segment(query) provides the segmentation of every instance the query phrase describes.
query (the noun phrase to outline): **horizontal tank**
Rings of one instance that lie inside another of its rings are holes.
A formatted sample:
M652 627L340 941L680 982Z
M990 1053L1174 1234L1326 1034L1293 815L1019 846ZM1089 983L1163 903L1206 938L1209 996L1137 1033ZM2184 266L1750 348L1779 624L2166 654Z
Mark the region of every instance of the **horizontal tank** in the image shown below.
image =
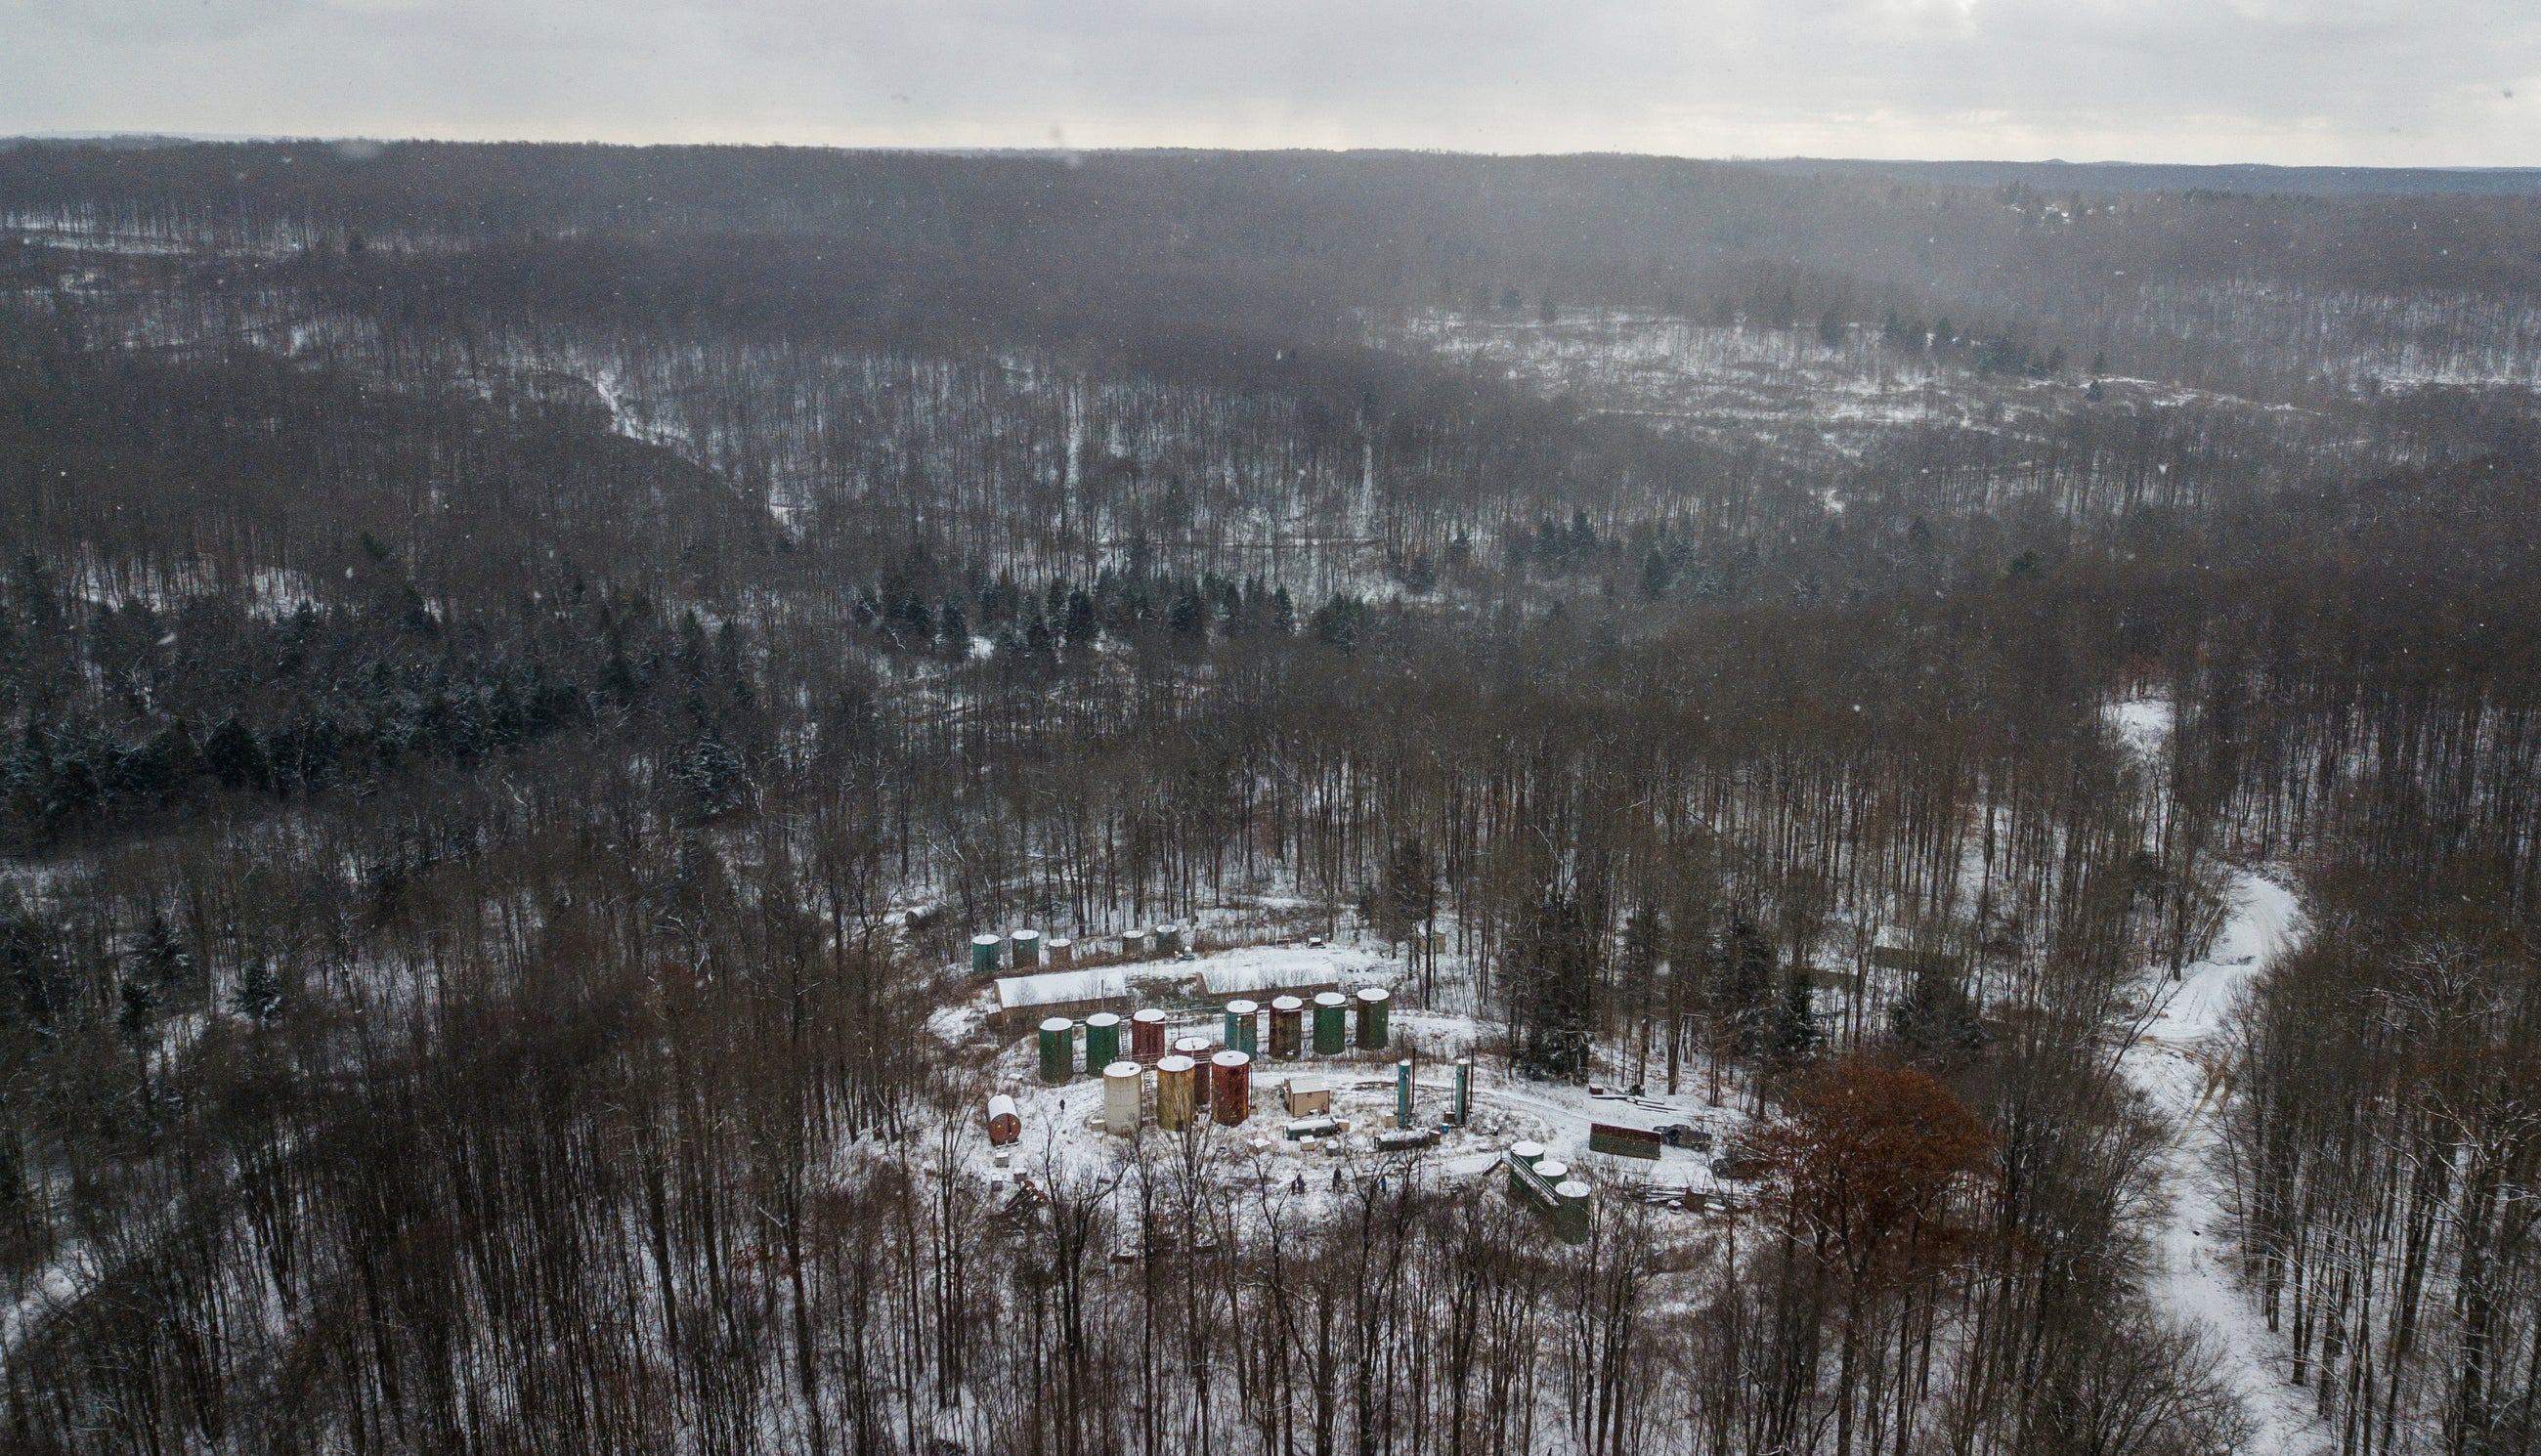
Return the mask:
M1020 1120L1016 1102L1010 1095L998 1094L988 1098L986 1108L986 1119L989 1141L992 1146L1004 1146L1017 1142L1021 1134Z

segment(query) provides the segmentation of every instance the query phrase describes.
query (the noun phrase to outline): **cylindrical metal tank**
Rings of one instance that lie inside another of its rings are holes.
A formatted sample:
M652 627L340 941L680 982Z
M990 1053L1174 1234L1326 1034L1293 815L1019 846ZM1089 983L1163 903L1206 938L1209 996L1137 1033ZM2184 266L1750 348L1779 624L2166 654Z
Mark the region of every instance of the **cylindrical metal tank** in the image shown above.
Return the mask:
M1166 1054L1166 1015L1161 1009L1145 1008L1133 1012L1130 1023L1132 1059L1151 1064Z
M1085 1023L1085 1062L1088 1067L1107 1066L1121 1058L1121 1018L1114 1012L1098 1012L1087 1017Z
M1543 1145L1529 1141L1521 1141L1512 1145L1509 1152L1511 1163L1507 1192L1512 1199L1523 1200L1529 1196L1517 1170L1520 1165L1531 1168L1545 1156L1546 1150Z
M1210 1049L1204 1039L1196 1036L1177 1039L1173 1044L1173 1054L1188 1057L1197 1065L1207 1063L1210 1057ZM1203 1076L1198 1079L1196 1091L1197 1105L1202 1108L1209 1107L1212 1093L1211 1079Z
M1211 1103L1213 1120L1223 1126L1240 1126L1250 1118L1250 1069L1252 1057L1240 1051L1229 1050L1217 1053L1211 1059Z
M1122 939L1122 954L1128 959L1139 959L1146 956L1148 947L1148 932L1142 928L1132 928L1124 932Z
M1572 1180L1557 1182L1555 1189L1558 1204L1554 1214L1554 1223L1557 1235L1565 1242L1574 1245L1586 1242L1590 1229L1590 1188L1584 1183Z
M1457 1059L1455 1068L1453 1118L1455 1126L1460 1128L1468 1127L1471 1121L1472 1091L1474 1064L1471 1057Z
M1189 1057L1170 1054L1156 1063L1157 1079L1156 1120L1160 1128L1171 1131L1187 1130L1194 1126L1197 1116L1197 1089L1198 1075L1195 1062Z
M1152 953L1160 957L1171 957L1178 954L1182 948L1183 932L1180 925L1168 924L1155 927L1153 934Z
M1039 1055L1041 1074L1044 1081L1054 1084L1066 1082L1073 1075L1074 1063L1073 1023L1062 1017L1053 1017L1042 1022L1039 1031Z
M1048 962L1054 966L1064 966L1072 964L1073 941L1063 937L1051 939L1044 948Z
M1409 1129L1414 1127L1413 1061L1405 1057L1397 1063L1397 1128Z
M1039 932L1031 929L1018 929L1010 938L1012 964L1019 971L1031 971L1039 968L1042 962L1041 949L1041 938Z
M980 934L975 936L972 942L972 970L975 975L992 975L998 970L1002 946L1002 939L994 934Z
M1301 1056L1303 1001L1294 996L1281 995L1271 1001L1270 1038L1270 1052L1273 1058L1293 1060Z
M1390 992L1383 987L1369 986L1357 990L1355 1000L1355 1042L1360 1051L1383 1051L1390 1044Z
M1104 1066L1102 1074L1104 1083L1104 1120L1107 1130L1118 1135L1132 1135L1136 1130L1139 1120L1143 1071L1135 1061L1114 1060Z
M1022 1134L1017 1105L1011 1096L999 1094L989 1097L986 1107L987 1128L990 1144L994 1146L1004 1146L1017 1142Z
M1258 1052L1258 1005L1249 999L1236 999L1225 1005L1222 1045L1228 1050L1239 1051L1251 1056Z
M1322 992L1315 997L1313 1044L1317 1056L1340 1056L1346 1050L1346 998L1339 992Z

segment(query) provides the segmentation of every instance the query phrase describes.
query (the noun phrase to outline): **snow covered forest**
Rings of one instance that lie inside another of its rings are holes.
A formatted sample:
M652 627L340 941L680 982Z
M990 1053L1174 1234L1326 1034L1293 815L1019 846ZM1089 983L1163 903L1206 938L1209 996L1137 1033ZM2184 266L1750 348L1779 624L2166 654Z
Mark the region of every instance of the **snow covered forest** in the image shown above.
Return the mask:
M2541 199L2437 194L2053 193L1679 162L1362 154L891 155L763 149L22 143L0 157L0 1448L28 1452L1609 1453L2083 1456L2541 1452ZM1451 1026L1511 1085L1644 1087L1722 1111L1738 1195L1697 1209L1606 1197L1578 1245L1443 1161L1358 1159L1298 1198L1207 1127L1043 1168L1036 1201L980 1176L981 1107L1024 1063L976 1017L971 933L1026 924L1095 946L1169 919L1236 944L1314 935L1383 956L1414 1041Z

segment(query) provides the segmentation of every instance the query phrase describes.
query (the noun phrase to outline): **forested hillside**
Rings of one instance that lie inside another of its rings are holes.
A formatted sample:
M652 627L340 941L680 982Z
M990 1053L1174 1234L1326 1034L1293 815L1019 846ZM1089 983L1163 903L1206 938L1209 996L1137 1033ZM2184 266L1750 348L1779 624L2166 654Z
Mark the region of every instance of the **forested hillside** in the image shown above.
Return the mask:
M0 1447L68 1451L2225 1453L2274 1437L2195 1318L2149 1292L2168 1182L2212 1178L2230 1227L2209 1227L2317 1441L2353 1453L2541 1450L2541 200L2498 195L2043 194L1635 159L1162 153L1048 157L308 143L0 149ZM1607 1199L1581 1246L1434 1168L1371 1168L1312 1203L1244 1182L1235 1139L1147 1137L1018 1211L969 1170L1006 1050L958 1026L971 931L1022 923L1093 940L1163 919L1405 947L1404 1002L1488 1029L1479 1055L1518 1077L1697 1091L1752 1120L1753 1199L1699 1219ZM2258 874L2298 891L2307 937L2261 971L2210 1066L2214 1157L2180 1162L2126 1058Z

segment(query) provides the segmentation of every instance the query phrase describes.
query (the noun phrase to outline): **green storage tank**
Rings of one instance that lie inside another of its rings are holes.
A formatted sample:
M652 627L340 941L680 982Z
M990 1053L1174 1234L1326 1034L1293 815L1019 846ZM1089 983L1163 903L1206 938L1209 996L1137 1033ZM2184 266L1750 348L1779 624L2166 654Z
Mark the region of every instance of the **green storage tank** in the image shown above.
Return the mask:
M1039 1034L1039 1053L1042 1080L1053 1084L1063 1083L1072 1076L1074 1060L1073 1023L1062 1017L1052 1017L1041 1024Z
M1356 992L1356 1045L1362 1051L1383 1051L1390 1044L1390 993L1383 987L1365 987Z
M1228 1002L1224 1011L1224 1033L1221 1041L1226 1050L1241 1051L1249 1056L1258 1056L1259 1006L1250 999L1238 999Z
M1346 1016L1347 998L1338 992L1322 992L1315 997L1313 1021L1313 1047L1317 1056L1341 1056L1345 1050Z
M1089 1070L1108 1067L1121 1059L1121 1019L1116 1013L1100 1012L1087 1017L1085 1024L1085 1063Z
M975 936L972 942L972 966L974 975L992 976L998 971L1002 946L1002 938L994 934L980 934Z

